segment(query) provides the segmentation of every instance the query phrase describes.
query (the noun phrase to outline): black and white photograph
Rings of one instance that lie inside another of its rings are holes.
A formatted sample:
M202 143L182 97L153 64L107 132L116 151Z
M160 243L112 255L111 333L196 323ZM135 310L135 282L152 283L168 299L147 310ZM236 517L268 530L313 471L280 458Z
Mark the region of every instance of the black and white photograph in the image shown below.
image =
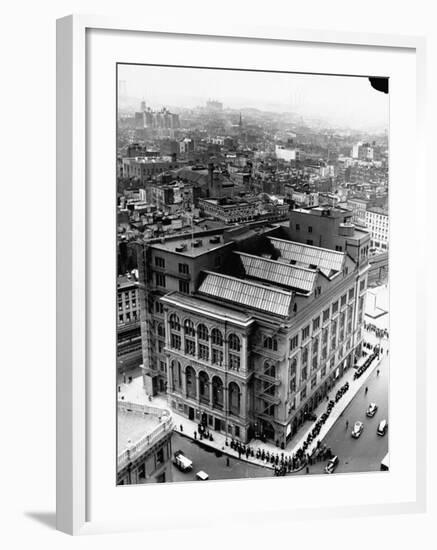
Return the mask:
M117 412L117 485L203 481L379 472L389 471L389 132L389 79L374 75L337 75L119 63L117 67L116 204L117 273L116 285L117 378L114 384Z

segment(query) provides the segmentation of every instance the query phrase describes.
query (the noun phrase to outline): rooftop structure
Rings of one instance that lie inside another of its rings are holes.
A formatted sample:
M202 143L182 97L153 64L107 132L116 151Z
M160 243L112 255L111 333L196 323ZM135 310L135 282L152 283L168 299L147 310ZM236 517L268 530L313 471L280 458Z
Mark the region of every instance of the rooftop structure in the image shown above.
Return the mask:
M227 246L229 244L223 242L223 236L219 235L196 237L194 235L191 239L189 234L184 237L173 239L163 240L152 245L155 250L160 250L180 254L184 256L197 257L207 252Z
M317 276L317 270L284 263L244 253L238 252L236 254L239 258L242 264L247 278L254 278L278 285L282 287L286 287L306 294L312 292Z
M318 269L327 277L331 279L341 271L343 267L345 255L344 253L321 248L310 245L306 245L273 237L269 237L270 241L275 248L279 250L281 258L293 264L311 269Z
M293 296L293 293L285 291L276 287L266 286L247 280L243 280L233 277L217 273L210 272L206 272L206 276L199 288L198 293L221 299L228 302L233 302L246 307L266 312L285 317L289 314Z
M177 305L187 311L191 311L205 316L211 319L219 319L224 321L228 321L241 326L248 326L253 322L253 318L249 315L236 310L233 310L223 306L203 300L199 297L190 296L177 292L170 292L161 299L164 304Z

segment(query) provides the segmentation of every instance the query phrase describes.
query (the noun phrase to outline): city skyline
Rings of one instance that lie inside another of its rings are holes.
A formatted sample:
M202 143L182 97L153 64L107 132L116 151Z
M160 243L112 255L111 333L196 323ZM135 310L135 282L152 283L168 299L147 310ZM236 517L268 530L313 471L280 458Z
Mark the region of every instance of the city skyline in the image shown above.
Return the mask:
M365 76L344 76L245 71L238 70L136 65L119 64L118 69L118 82L124 82L125 98L136 99L138 103L144 99L147 105L156 109L165 106L190 109L204 105L210 99L222 102L225 109L245 109L252 108L264 111L292 113L305 119L321 120L329 125L362 131L371 131L380 132L388 129L389 109L389 95L375 90Z

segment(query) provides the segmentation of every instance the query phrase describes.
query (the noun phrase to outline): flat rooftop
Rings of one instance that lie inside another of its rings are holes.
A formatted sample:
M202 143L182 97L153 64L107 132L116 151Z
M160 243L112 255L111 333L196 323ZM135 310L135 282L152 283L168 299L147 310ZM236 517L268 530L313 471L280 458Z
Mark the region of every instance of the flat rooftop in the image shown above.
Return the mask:
M161 242L150 244L151 248L168 252L178 253L184 256L193 257L197 257L216 249L222 248L229 245L229 243L223 243L223 235L215 235L201 236L197 237L194 233L194 239L189 232L186 236ZM185 245L185 250L177 250L184 245ZM218 242L211 242L211 238L213 241L218 240Z
M120 289L133 287L137 287L138 285L138 281L133 275L130 279L127 275L122 275L117 277L117 288Z
M149 433L160 424L159 417L153 414L139 415L135 413L123 412L119 410L117 417L117 452L119 456L124 451L125 451L130 440L132 445L136 444L140 439Z

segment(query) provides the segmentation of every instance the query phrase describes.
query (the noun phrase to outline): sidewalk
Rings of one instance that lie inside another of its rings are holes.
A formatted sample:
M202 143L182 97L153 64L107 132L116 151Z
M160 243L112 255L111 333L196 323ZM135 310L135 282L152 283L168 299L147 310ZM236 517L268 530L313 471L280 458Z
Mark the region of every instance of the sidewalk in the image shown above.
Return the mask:
M308 454L312 452L318 441L322 441L332 427L375 369L382 362L383 356L378 360L377 358L359 379L353 380L355 369L351 368L337 383L330 391L329 399L334 399L337 391L349 381L349 389L334 406L328 418L321 428L320 433L307 449ZM147 404L162 408L170 409L166 396L156 396L150 401L142 386L142 377L137 377L129 384L120 384L119 400L123 397L125 401L136 403ZM248 446L253 449L281 455L282 451L285 457L291 457L302 445L314 426L315 421L305 423L283 451L272 443L265 443L259 440L252 440ZM232 457L257 465L273 469L273 465L255 457L243 455L239 457L238 453L225 443L231 440L223 434L210 430L214 440L201 439L201 444L222 452ZM174 411L171 411L175 425L175 431L185 436L195 440L194 433L198 431L198 423L190 420ZM319 418L326 410L329 401L323 401L313 412ZM366 333L366 341L373 343L370 333ZM358 362L358 366L365 362L366 357L362 357ZM388 349L388 340L383 348ZM196 440L200 441L198 433Z

